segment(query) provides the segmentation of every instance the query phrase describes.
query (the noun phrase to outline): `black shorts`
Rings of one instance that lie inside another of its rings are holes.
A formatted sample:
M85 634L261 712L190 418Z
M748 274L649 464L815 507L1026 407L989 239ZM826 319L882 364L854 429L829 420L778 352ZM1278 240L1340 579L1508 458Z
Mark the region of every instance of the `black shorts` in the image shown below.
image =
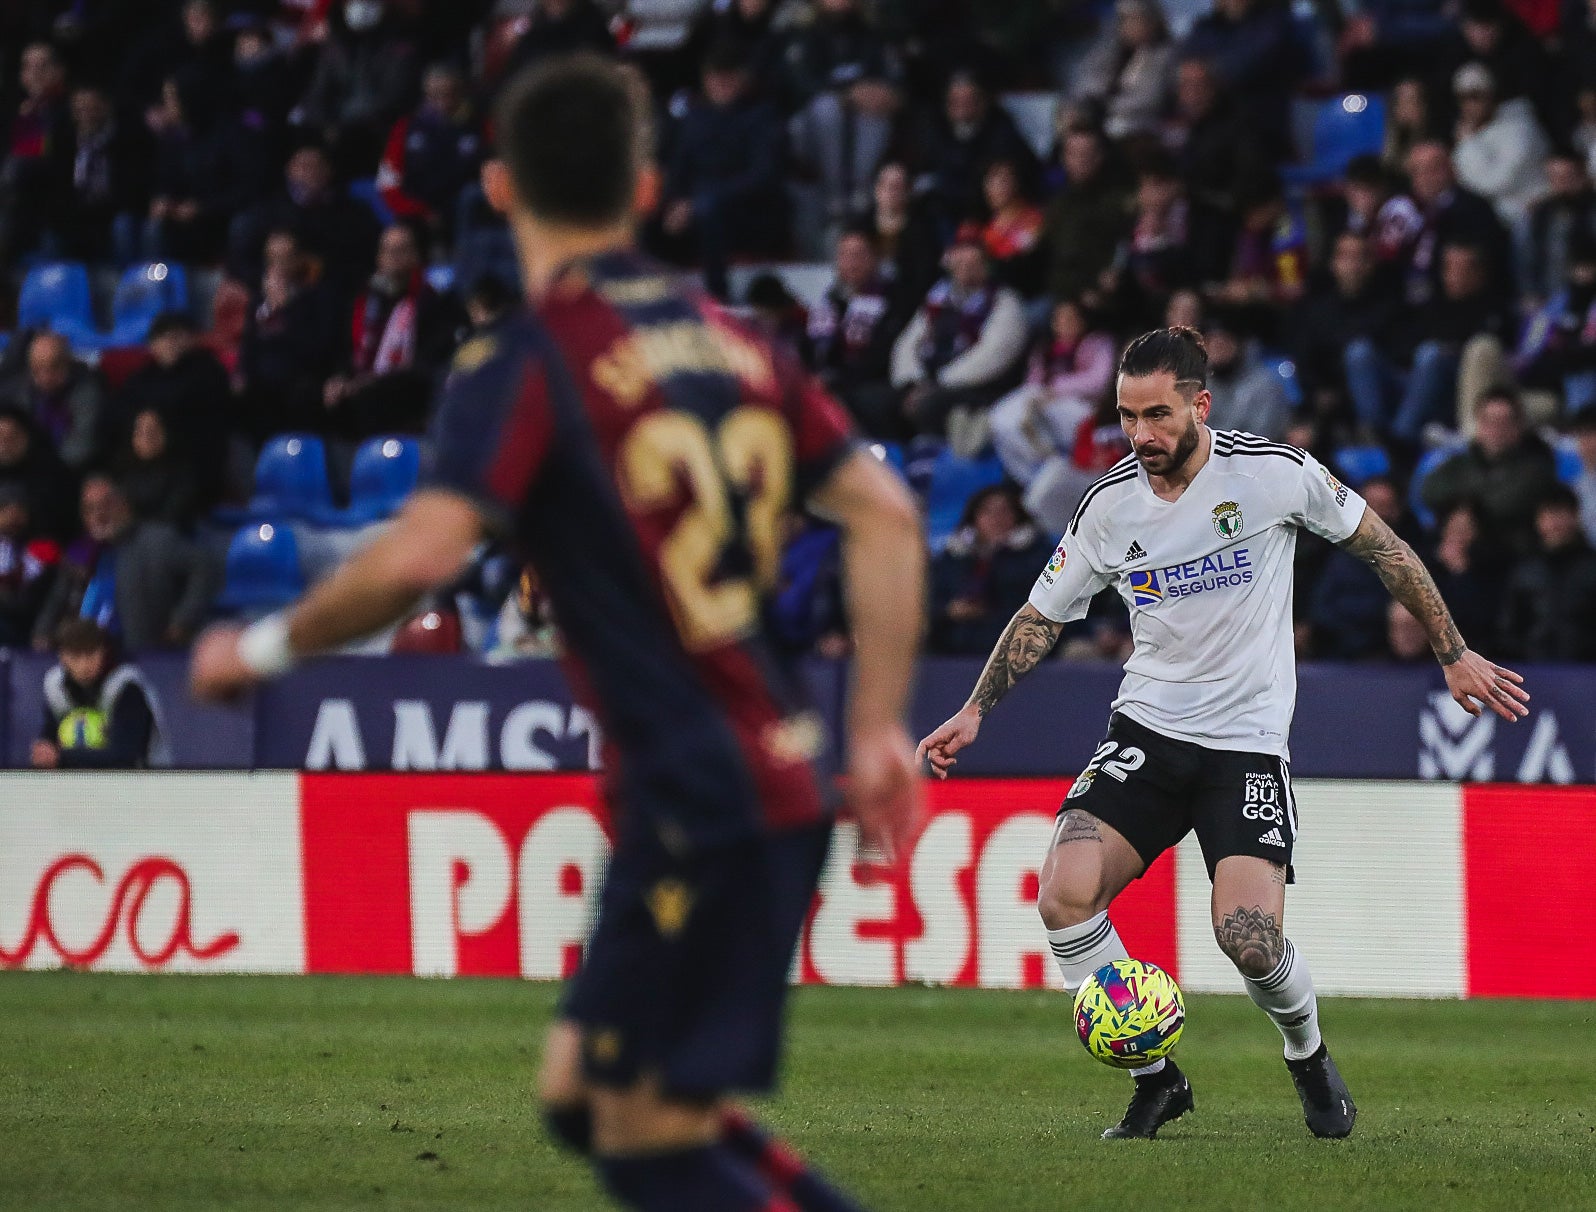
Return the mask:
M1263 858L1286 866L1289 880L1298 819L1286 760L1273 754L1215 749L1162 735L1116 711L1095 756L1075 782L1059 811L1081 809L1125 836L1147 865L1193 830L1197 835L1211 881L1219 860L1237 855Z
M816 889L829 844L830 821L805 828L756 836L676 857L641 829L622 839L613 855L600 897L599 914L581 967L566 990L562 1013L582 1028L584 1074L594 1084L611 1087L631 1086L645 1072L658 1074L667 1093L683 1099L708 1099L731 1091L766 1092L774 1086L792 956Z

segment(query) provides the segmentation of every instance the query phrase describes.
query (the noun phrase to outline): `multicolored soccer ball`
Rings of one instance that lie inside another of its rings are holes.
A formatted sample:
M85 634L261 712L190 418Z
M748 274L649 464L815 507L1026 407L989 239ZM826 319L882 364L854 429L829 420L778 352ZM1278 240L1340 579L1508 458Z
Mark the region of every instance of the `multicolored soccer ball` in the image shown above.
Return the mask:
M1080 987L1074 1007L1077 1032L1084 1047L1096 1059L1115 1068L1137 1068L1167 1055L1176 1045L1183 1029L1185 1013L1183 997L1175 981L1156 965L1128 958L1113 961L1096 970Z

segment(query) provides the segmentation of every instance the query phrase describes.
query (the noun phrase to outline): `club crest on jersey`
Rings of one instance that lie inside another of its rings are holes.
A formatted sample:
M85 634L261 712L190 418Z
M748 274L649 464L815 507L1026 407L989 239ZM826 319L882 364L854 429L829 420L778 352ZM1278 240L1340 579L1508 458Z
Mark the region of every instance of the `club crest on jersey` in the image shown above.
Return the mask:
M1232 500L1216 505L1213 509L1213 521L1215 529L1219 536L1226 539L1233 539L1239 536L1243 527L1243 519L1240 505Z

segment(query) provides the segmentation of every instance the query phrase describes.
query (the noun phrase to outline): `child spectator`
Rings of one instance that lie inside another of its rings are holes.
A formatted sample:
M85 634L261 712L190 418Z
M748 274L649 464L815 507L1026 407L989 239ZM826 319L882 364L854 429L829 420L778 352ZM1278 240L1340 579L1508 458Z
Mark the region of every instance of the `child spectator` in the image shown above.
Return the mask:
M136 769L170 764L153 690L135 665L118 660L111 636L90 620L75 619L63 624L56 636L58 663L46 673L43 684L45 707L42 729L32 748L32 766L37 769Z

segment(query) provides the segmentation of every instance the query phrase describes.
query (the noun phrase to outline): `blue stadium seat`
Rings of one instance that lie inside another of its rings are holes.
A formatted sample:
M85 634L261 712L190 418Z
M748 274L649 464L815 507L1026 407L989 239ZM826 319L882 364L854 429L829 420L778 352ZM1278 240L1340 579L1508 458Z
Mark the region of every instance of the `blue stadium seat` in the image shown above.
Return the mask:
M365 204L381 225L385 227L394 222L395 217L383 199L374 179L360 179L349 182L347 189L348 197Z
M254 494L247 508L247 517L258 521L316 517L330 511L333 505L325 447L320 437L307 434L284 434L270 439L263 447L256 462Z
M85 266L78 262L46 262L29 269L24 279L18 301L18 327L24 329L47 328L66 337L74 344L96 345L99 334L93 316L89 277Z
M420 468L420 447L415 438L388 436L369 439L356 451L350 474L350 503L347 509L318 511L312 519L331 526L362 526L391 516L417 484Z
M1002 482L1006 476L1001 462L995 455L973 460L960 459L944 448L937 457L933 467L926 500L926 527L932 551L940 550L956 529L965 506L971 496L981 489Z
M1371 444L1343 447L1334 452L1333 461L1337 471L1353 488L1360 488L1371 479L1388 475L1391 470L1390 458L1384 447Z
M1417 520L1427 529L1434 529L1437 522L1435 515L1424 503L1421 493L1424 481L1432 472L1449 458L1467 448L1467 443L1456 443L1432 449L1424 454L1417 463L1412 474L1409 501L1410 508Z
M1560 482L1572 486L1580 480L1584 469L1577 447L1569 438L1556 441L1553 446L1556 462L1557 475Z
M181 265L167 262L150 262L129 267L122 275L113 298L113 324L111 333L102 342L108 346L140 345L146 341L151 321L164 312L187 312L189 304L187 273Z
M429 266L425 273L426 280L433 290L441 294L452 291L456 282L455 268L447 263Z
M1311 154L1306 164L1286 167L1283 174L1286 184L1302 186L1318 184L1338 177L1356 155L1379 153L1383 146L1385 130L1385 103L1377 94L1351 93L1327 99L1320 104L1313 125Z
M1272 371L1280 380L1293 409L1302 407L1304 398L1296 365L1290 358L1279 355L1264 354L1261 359L1262 364Z
M276 609L295 599L305 588L296 539L286 525L264 522L247 525L236 532L229 544L226 557L224 588L217 604L224 610L237 613L254 613Z

